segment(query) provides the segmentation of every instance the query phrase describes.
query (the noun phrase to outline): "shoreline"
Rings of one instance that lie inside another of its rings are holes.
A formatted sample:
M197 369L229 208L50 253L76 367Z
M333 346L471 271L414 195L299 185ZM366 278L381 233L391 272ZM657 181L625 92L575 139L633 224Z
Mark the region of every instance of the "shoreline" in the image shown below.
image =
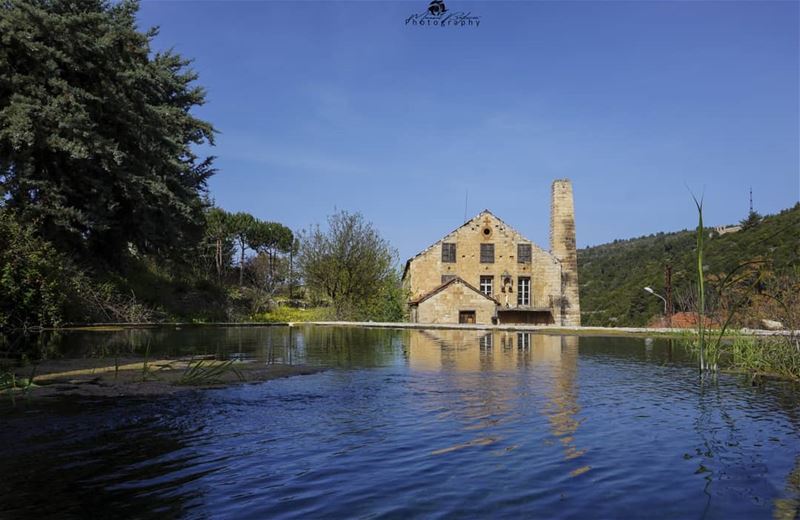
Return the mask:
M60 327L29 328L30 332L51 331L95 331L99 332L132 329L144 329L170 327L180 328L229 327L255 328L260 327L296 327L305 326L378 328L393 329L428 329L526 332L565 335L622 336L645 337L649 336L672 337L697 334L697 328L606 327L515 324L496 325L490 324L444 324L397 322L315 321L302 322L212 322L202 323L188 322L106 323L70 324ZM725 336L744 335L763 337L800 335L800 330L768 330L743 328L745 329L727 329ZM718 328L705 330L711 334L718 333Z

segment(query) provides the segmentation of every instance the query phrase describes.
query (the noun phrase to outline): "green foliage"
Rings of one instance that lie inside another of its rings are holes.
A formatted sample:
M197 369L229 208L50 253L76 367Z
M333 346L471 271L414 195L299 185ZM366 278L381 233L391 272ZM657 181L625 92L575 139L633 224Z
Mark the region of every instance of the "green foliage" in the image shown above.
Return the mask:
M795 340L795 344L791 344L791 338L767 338L761 339L750 336L736 336L730 345L726 345L726 349L730 352L730 367L736 370L745 371L753 373L762 373L775 374L800 380L800 350Z
M253 321L272 323L292 323L314 321L326 321L331 319L331 309L326 307L319 307L304 309L280 305L267 312L257 314L252 317Z
M4 205L14 208L20 221L34 225L38 233L62 251L118 263L133 245L138 252L166 255L197 243L203 230L202 198L208 177L214 173L210 158L199 159L191 147L214 140L212 125L193 116L191 110L204 102L204 91L193 84L198 76L188 68L189 61L172 52L153 53L150 44L157 31L137 32L137 2L129 1L10 0L0 5L0 192Z
M214 259L210 263L213 267L218 283L222 283L222 278L230 264L234 248L233 241L234 228L231 215L223 209L211 206L207 209L205 215L206 219L204 243L202 249L204 254L199 257L207 259L209 255ZM208 266L203 266L205 271L209 270ZM211 255L207 254L211 251Z
M56 326L67 318L70 298L75 292L83 278L67 258L57 252L52 245L37 236L31 227L19 224L8 210L0 210L0 328L25 328L35 326Z
M378 287L378 295L374 298L367 299L359 310L360 320L383 322L401 322L407 320L406 311L408 296L404 288L400 279L400 273L397 271L393 271L388 279Z
M328 229L324 231L317 225L303 236L298 256L298 263L307 287L312 291L325 295L332 305L337 319L389 321L396 318L396 305L400 305L399 278L396 266L397 253L361 214L342 211L328 217Z
M291 275L290 256L288 259L282 254L291 253L294 242L294 236L290 229L278 223L255 220L247 235L249 246L258 254L247 264L250 284L259 294L263 298L270 302L276 291L288 281Z
M118 322L185 321L223 321L233 318L229 314L229 300L227 291L204 276L196 274L188 266L169 266L157 258L143 256L127 262L123 269L102 272L93 286L94 292L100 300L108 302L104 311L94 312L83 321ZM86 291L87 298L94 293Z
M175 319L218 320L242 318L254 307L261 308L292 274L291 266L279 256L292 250L293 232L279 223L262 222L245 213L231 214L213 206L206 193L206 181L214 172L210 159L195 156L195 146L213 142L213 126L191 115L194 108L204 103L204 90L195 85L197 76L189 67L189 61L170 51L161 54L150 48L157 31L139 32L136 28L137 1L9 0L0 4L0 211L4 212L0 257L0 327L54 325L69 321L137 322ZM237 242L239 251L239 285L243 287L248 249L268 256L254 263L244 302L228 296L226 284Z
M672 265L673 298L677 311L695 311L696 294L693 302L681 297L692 293L697 271L697 235L687 230L671 233L661 233L629 240L618 240L612 243L578 250L578 257L582 324L590 326L643 326L653 316L663 313L663 301L644 292L642 287L649 286L663 295L664 270L666 265ZM764 217L759 225L733 233L718 235L711 229L705 227L703 269L706 274L730 273L738 268L743 262L759 258L769 260L770 268L777 274L792 272L793 266L798 265L800 257L800 204L779 214ZM709 287L703 287L709 305Z
M279 252L284 253L288 253L294 242L294 237L292 231L288 228L280 223L255 220L247 234L247 238L250 248L256 251L274 254Z
M256 227L257 220L249 213L239 212L234 214L230 214L228 221L232 232L232 235L238 246L240 256L239 265L239 283L240 287L244 285L244 267L246 251L249 245L249 237Z
M758 337L747 335L735 334L722 341L709 343L704 354L707 364L719 364L719 369L749 373L755 376L760 375L775 375L787 378L800 379L800 346L796 337ZM693 337L685 337L681 343L689 352L699 357L700 353L698 340Z

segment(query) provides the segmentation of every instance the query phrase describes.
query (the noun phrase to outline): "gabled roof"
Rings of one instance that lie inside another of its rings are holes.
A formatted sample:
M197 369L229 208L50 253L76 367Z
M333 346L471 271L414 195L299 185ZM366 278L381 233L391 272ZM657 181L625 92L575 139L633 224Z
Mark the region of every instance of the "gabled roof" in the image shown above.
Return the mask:
M445 290L450 286L456 283L460 283L483 297L493 302L498 305L501 305L497 300L483 293L473 286L456 275L455 277L442 284L424 295L416 299L409 302L410 305L416 305Z
M441 242L446 237L455 233L459 230L471 224L485 215L490 215L501 223L511 231L517 234L525 240L533 244L533 242L517 230L495 215L489 209L484 209L475 216L466 221L466 222L445 235L441 238L406 261L402 277L404 279L409 268L411 262L424 254ZM537 248L541 249L538 245Z

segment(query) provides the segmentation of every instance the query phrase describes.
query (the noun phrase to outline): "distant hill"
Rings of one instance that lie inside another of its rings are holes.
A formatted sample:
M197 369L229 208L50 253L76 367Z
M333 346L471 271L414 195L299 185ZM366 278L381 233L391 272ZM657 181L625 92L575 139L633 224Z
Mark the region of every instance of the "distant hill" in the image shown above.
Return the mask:
M663 301L643 290L648 285L663 296L665 265L672 265L673 294L684 292L695 282L696 243L695 230L685 230L680 232L662 233L585 248L578 251L580 298L583 325L618 326L642 326L653 316L663 313ZM757 258L771 258L775 270L784 270L793 265L800 265L800 203L791 208L765 218L754 226L721 235L713 228L707 228L704 263L707 273L727 273L744 261Z

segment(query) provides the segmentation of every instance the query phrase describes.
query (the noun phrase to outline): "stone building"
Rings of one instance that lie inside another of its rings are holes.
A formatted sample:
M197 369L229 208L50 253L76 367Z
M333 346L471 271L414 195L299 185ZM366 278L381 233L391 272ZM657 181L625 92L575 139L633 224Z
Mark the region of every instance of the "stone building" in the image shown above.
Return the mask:
M555 180L552 186L550 242L550 252L540 248L486 209L408 261L403 272L404 286L410 295L409 306L411 321L419 323L449 323L504 324L515 323L580 325L576 246L572 187L569 180Z

